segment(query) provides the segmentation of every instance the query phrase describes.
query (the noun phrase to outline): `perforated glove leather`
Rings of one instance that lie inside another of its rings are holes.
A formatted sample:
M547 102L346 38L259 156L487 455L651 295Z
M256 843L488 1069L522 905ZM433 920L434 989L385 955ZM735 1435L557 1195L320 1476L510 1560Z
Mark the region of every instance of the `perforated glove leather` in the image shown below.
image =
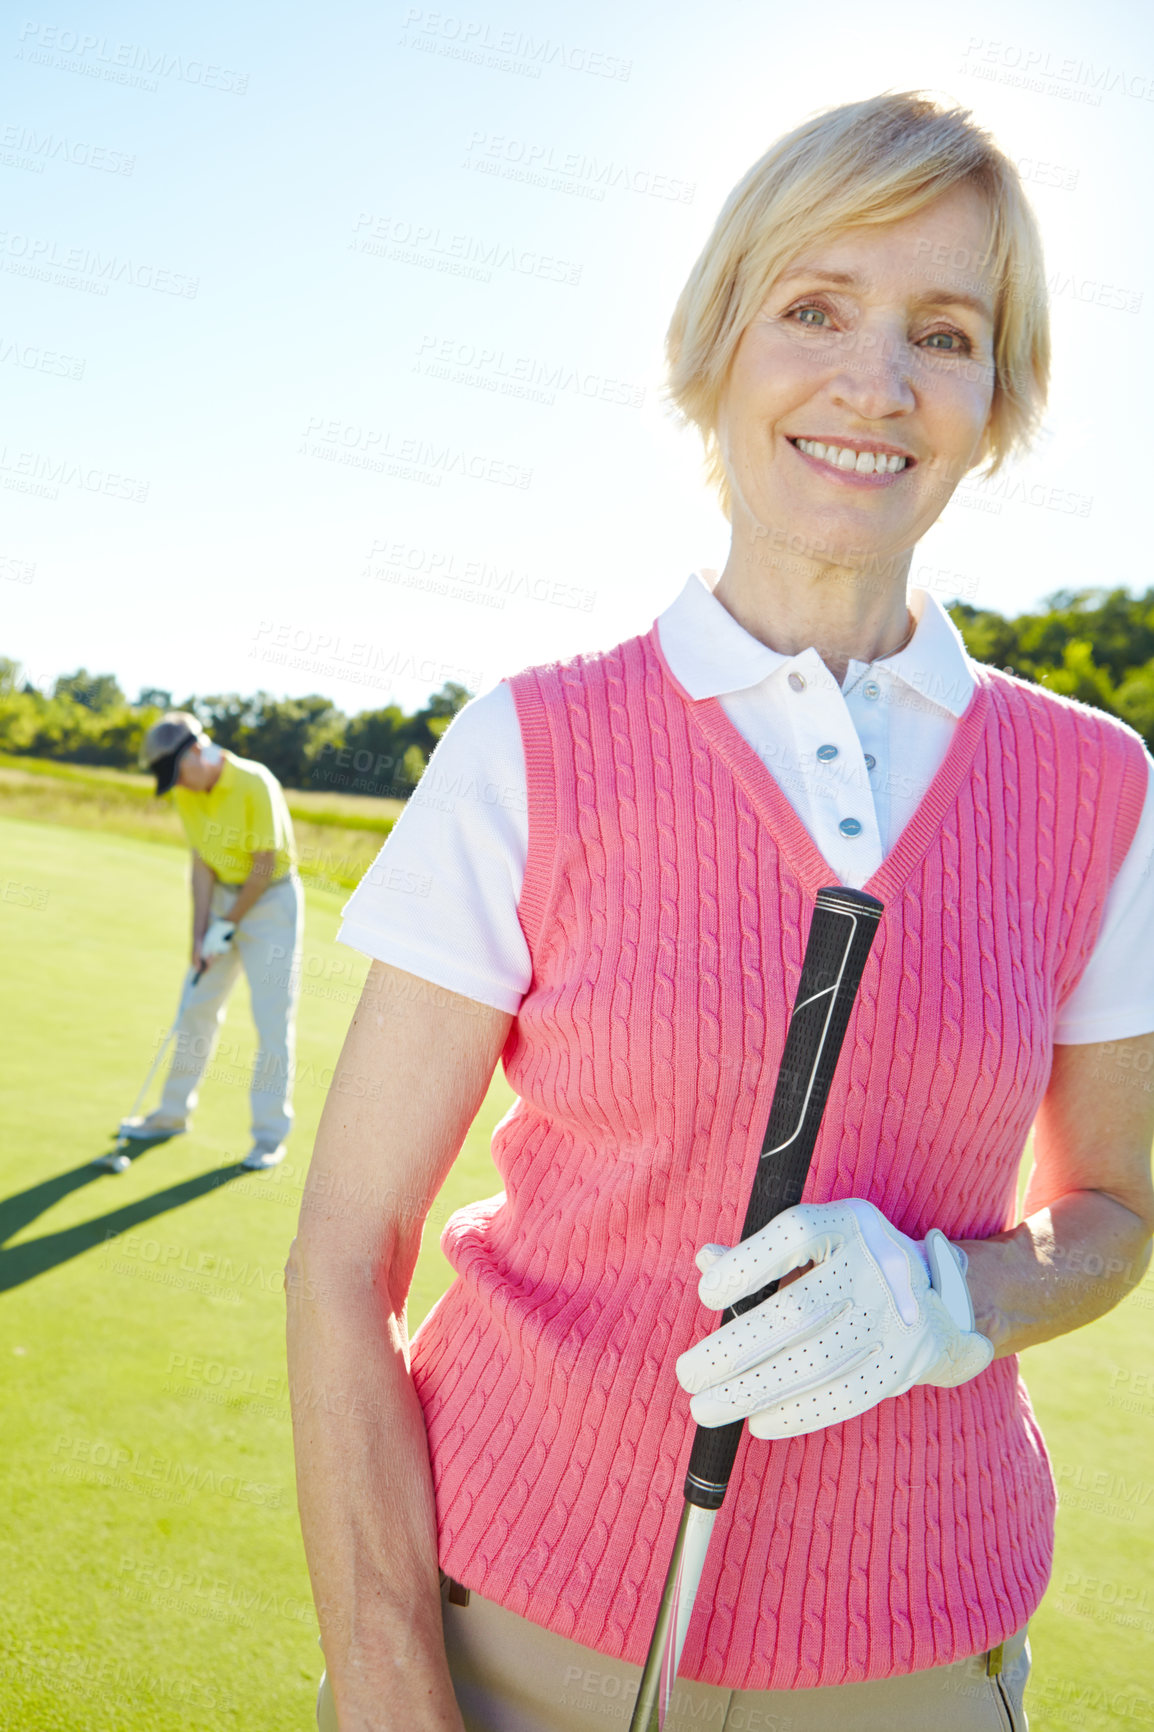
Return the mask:
M707 1244L697 1255L700 1302L719 1312L811 1261L816 1266L749 1312L725 1325L679 1357L676 1370L696 1423L714 1427L743 1417L756 1438L782 1438L811 1432L856 1416L920 1383L952 1388L978 1374L993 1360L994 1344L975 1330L973 1308L965 1278L966 1255L935 1228L921 1244L900 1233L871 1202L851 1198L843 1202L793 1206L736 1248Z

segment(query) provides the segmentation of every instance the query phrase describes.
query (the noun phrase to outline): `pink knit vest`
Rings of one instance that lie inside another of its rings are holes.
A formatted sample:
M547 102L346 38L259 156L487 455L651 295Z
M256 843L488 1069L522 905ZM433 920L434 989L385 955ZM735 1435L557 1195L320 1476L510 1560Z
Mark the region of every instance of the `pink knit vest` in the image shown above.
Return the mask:
M696 1248L737 1238L765 1123L816 890L835 880L780 789L714 699L692 702L664 663L655 629L606 653L524 672L511 680L526 749L531 843L520 911L534 974L503 1054L518 1100L493 1137L505 1193L454 1214L442 1239L458 1277L417 1334L412 1359L433 1462L442 1568L500 1605L607 1655L643 1661L675 1533L693 1427L673 1361L717 1322L696 1300ZM1055 1011L1076 984L1094 946L1107 890L1135 832L1147 780L1138 737L1106 716L986 669L919 810L866 888L886 903L814 1155L805 1200L867 1197L907 1234L984 1238L1015 1221L1019 1157L1049 1077ZM835 1685L949 1663L997 1644L1035 1611L1050 1573L1055 1499L1049 1463L1014 1359L999 1360L961 1389L916 1388L855 1419L791 1441L744 1440L710 1551L682 1661L681 1675L744 1690Z

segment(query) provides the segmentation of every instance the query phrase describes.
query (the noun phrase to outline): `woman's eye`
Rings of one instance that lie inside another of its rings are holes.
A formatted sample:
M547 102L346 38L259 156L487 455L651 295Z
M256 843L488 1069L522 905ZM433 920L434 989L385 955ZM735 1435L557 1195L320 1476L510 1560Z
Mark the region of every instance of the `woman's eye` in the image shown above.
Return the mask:
M924 340L927 346L938 348L947 353L969 353L971 346L969 339L959 332L947 330L941 330L929 334ZM939 342L939 338L945 341Z
M815 328L826 328L817 321L829 319L829 315L826 309L812 304L806 304L792 310L799 323ZM805 315L816 315L816 317L809 317Z

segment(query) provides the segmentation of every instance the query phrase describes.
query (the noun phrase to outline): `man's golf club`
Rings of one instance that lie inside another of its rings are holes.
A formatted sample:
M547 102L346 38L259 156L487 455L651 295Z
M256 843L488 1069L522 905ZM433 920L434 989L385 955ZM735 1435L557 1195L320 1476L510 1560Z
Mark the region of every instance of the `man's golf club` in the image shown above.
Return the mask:
M198 968L189 968L183 984L177 1011L170 1027L156 1053L130 1112L125 1118L131 1119L137 1116L159 1067L179 1029L184 1014L196 985L205 971L208 963L203 960ZM127 1149L132 1140L122 1134L118 1136L114 1151L95 1160L92 1164L99 1169L114 1173L124 1172L132 1164Z

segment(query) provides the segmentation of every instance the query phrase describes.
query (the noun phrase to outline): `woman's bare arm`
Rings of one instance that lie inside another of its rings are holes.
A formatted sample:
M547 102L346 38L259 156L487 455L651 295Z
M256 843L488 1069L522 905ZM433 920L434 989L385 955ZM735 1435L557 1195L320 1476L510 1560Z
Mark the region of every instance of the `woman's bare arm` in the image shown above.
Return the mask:
M510 1016L379 962L374 963L344 1045L324 1109L286 1274L289 1367L300 1516L327 1668L342 1732L463 1732L442 1643L434 1501L423 1416L409 1374L405 1305L426 1216L483 1099L509 1030Z
M1154 1215L1150 1160L1154 1126L1154 1033L1118 1041L1055 1047L1050 1083L1034 1128L1035 1162L1026 1194L1027 1218L1012 1229L983 1241L961 1241L971 1261L967 1275L979 1330L993 1340L999 1358L1084 1325L1111 1309L1141 1280L1150 1262Z

